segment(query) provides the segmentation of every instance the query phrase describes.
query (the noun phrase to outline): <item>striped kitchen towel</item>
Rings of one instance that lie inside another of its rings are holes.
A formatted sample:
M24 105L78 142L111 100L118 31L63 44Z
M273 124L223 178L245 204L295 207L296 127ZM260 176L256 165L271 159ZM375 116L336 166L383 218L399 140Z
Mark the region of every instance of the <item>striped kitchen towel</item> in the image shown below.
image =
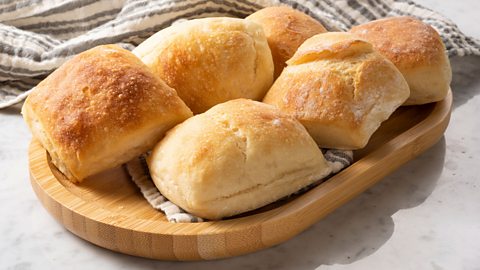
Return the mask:
M134 159L124 165L133 182L137 185L144 197L153 208L163 212L168 221L174 223L188 223L203 222L203 219L187 212L163 196L155 186L149 172L145 156L141 156ZM349 166L353 161L353 152L348 150L324 150L324 156L328 164L332 170L332 175ZM313 183L284 198L284 199L301 194L324 182L328 177L320 179Z
M449 55L457 55L461 56L471 54L480 55L480 42L463 34L453 22L437 13L408 0L227 0L158 0L154 1L140 0L11 0L1 0L0 8L0 108L4 108L19 102L25 98L29 90L70 57L83 51L101 44L116 43L127 49L132 49L149 36L179 19L187 19L216 16L244 17L266 6L285 4L305 12L323 23L330 30L348 30L351 26L387 16L407 15L414 16L435 27L441 35L446 45Z

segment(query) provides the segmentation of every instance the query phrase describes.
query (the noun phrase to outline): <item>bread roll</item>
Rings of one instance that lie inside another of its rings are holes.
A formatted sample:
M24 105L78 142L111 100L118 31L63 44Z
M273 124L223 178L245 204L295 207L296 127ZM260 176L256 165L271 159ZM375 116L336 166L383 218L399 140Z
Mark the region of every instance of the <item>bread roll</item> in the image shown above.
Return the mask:
M232 18L203 18L179 23L160 31L139 45L133 52L156 74L166 81L169 86L173 87L194 113L200 113L219 103L238 98L262 99L273 82L273 65L271 53L261 26L249 21Z
M156 186L168 199L187 211L203 218L214 219L230 216L258 208L275 201L329 174L330 170L320 150L302 125L295 119L282 113L269 105L247 99L238 99L217 105L206 112L193 117L169 131L164 139L156 145L148 161L151 175Z
M81 53L65 63L39 84L30 94L25 102L22 111L25 120L34 135L48 152L57 168L74 182L78 182L88 176L123 163L152 148L169 128L193 115L192 113L175 92L157 77L136 57L128 51L113 45L97 47Z
M409 17L394 17L374 21L361 25L353 27L350 31L359 37L371 42L375 48L383 55L395 64L405 78L410 88L410 96L404 105L409 105L422 104L439 101L445 98L451 82L452 73L448 57L446 53L445 47L438 33L430 26L416 19Z
M280 110L296 117L307 129L319 146L327 148L342 149L358 149L365 146L373 132L379 127L380 123L388 118L394 110L408 98L409 92L408 86L401 74L393 64L373 49L371 44L348 33L331 32L317 35L307 40L287 63L288 65L264 98L264 102L276 106Z
M270 48L272 53L274 65L274 78L278 77L286 65L286 61L292 57L300 45L307 39L317 34L322 33L327 31L322 24L311 17L301 12L287 6L276 6L274 7L266 7L250 15L246 19L259 24L263 27Z

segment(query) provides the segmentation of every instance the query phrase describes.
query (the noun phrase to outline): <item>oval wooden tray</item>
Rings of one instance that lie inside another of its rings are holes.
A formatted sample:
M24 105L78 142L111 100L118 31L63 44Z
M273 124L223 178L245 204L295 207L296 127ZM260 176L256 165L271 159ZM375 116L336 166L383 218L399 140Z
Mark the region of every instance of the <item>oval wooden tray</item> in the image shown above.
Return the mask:
M349 167L308 192L290 200L275 203L256 211L226 220L186 224L175 224L167 222L164 215L150 207L130 180L122 167L110 170L89 178L79 185L72 184L50 163L48 155L38 142L33 139L29 151L29 163L32 186L39 199L51 215L74 234L101 247L128 254L156 259L179 260L189 260L212 259L239 255L255 251L278 244L298 234L381 179L407 161L414 158L439 140L448 124L451 110L452 96L451 91L445 100L437 103L419 106L402 107L393 114L374 135L366 148L355 152L355 162Z

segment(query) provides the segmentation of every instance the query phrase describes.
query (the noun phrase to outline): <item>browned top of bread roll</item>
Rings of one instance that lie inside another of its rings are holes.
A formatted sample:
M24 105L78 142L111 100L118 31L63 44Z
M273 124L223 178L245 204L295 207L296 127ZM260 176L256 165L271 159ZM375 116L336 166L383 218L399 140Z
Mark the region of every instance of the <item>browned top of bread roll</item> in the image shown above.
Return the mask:
M285 62L292 57L299 46L307 39L317 34L322 33L327 31L322 24L311 17L301 12L287 6L279 6L275 7L268 7L260 10L245 18L262 25L270 48L272 52L275 68L275 79L280 74L286 65Z
M353 27L350 31L356 35L367 40L373 44L375 48L379 51L391 61L399 68L409 68L421 65L429 65L439 61L439 55L443 56L445 53L445 48L439 34L431 26L411 17L403 16L381 19Z
M391 83L395 83L395 77L390 76L392 65L378 54L372 54L373 48L371 44L363 40L355 38L348 34L331 32L327 34L315 36L305 42L288 62L290 71L282 75L282 79L277 82L272 89L283 89L279 91L272 91L268 93L264 101L268 103L276 99L273 95L282 94L280 109L291 113L302 120L309 121L321 119L323 124L335 123L355 127L361 125L374 104L375 93L369 89L381 89L388 79L393 79ZM332 61L323 66L321 62L316 62L317 66L301 66L301 64L312 62L318 60ZM363 61L362 65L352 64L349 59L359 55L365 55L358 60ZM304 77L299 82L292 87L291 83L299 80L298 73L294 69L309 70L300 76ZM328 64L333 64L332 68Z
M261 26L250 21L234 18L215 17L198 19L179 23L158 32L140 44L133 52L157 75L176 91L194 113L200 113L219 103L238 98L262 99L273 82L273 65L272 56L263 30Z
M142 124L138 121L142 118L157 118L156 114L143 114L147 111L154 111L156 107L173 106L172 102L179 102L168 98L175 92L170 88L165 88L170 91L157 91L166 87L133 54L118 47L107 45L90 50L75 57L53 73L48 79L41 82L29 96L29 103L33 109L37 108L37 114L48 113L48 117L44 119L44 127L52 129L51 136L66 147L80 151L97 139L92 133L103 134L113 127L135 128ZM148 99L156 102L144 103Z
M382 121L386 120L395 109L405 101L409 94L408 86L403 77L395 66L383 56L374 50L371 44L349 33L331 32L320 34L312 37L303 43L291 59L287 61L288 65L276 81L265 97L263 101L274 106L287 113L296 117L304 125L320 147L342 149L356 149L364 147L371 135L378 127Z
M409 99L404 104L409 105L422 104L441 100L447 95L451 79L451 69L448 57L446 54L445 47L438 33L430 26L417 19L409 17L394 17L374 21L361 25L353 27L350 32L372 43L377 50L395 64L405 78L409 85L411 91Z
M23 114L33 133L50 153L56 164L66 174L77 180L106 167L119 165L114 160L119 161L134 157L134 153L125 153L134 148L135 155L147 150L164 134L160 130L166 126L170 127L192 115L190 111L173 90L158 78L136 57L128 51L114 45L106 45L91 49L72 58L55 71L38 85L28 97L23 109ZM105 156L106 153L110 156L96 164L91 164L91 170L86 169L83 164L88 163L93 159ZM98 165L98 170L94 167Z
M330 59L335 60L343 60L361 54L367 54L373 52L373 48L371 44L364 40L353 36L351 34L339 32L331 32L323 35L317 35L305 41L292 57L287 63L289 66L293 66L318 60L326 60Z
M215 219L240 213L260 207L288 195L313 182L322 178L331 171L320 150L302 125L294 118L279 111L272 106L263 103L245 99L237 99L216 105L206 112L195 116L178 125L169 131L163 140L156 145L149 158L149 167L154 183L167 198L189 212L204 218Z

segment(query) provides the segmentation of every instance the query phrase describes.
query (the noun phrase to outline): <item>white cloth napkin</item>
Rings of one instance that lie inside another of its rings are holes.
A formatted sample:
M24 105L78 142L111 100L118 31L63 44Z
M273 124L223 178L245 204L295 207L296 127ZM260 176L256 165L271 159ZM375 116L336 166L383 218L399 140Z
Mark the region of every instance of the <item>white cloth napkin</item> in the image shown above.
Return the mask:
M153 183L149 171L144 155L127 163L125 166L132 180L138 187L144 197L152 207L163 212L169 222L178 223L186 223L203 222L203 219L187 212L170 201L160 193ZM324 154L324 156L332 170L332 175L339 172L339 171L348 166L353 162L353 155L352 151L336 150L327 150ZM298 195L307 191L326 180L328 176L326 178L318 179L315 183L303 188L292 194L286 197L287 198L293 195Z

